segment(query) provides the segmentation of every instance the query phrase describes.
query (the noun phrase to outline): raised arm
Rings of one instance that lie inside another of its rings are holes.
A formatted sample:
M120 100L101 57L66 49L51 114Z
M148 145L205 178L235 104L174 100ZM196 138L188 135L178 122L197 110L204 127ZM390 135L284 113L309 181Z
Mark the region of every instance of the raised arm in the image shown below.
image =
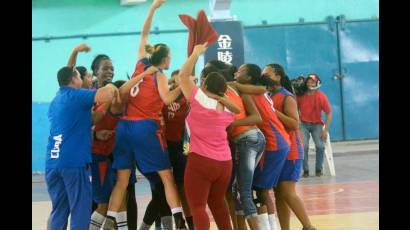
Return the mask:
M158 71L157 76L158 90L159 94L165 105L168 105L175 101L177 97L181 94L181 90L180 86L179 86L174 89L170 91L168 86L168 82L167 77L163 74L159 72Z
M155 11L158 8L166 1L164 0L154 0L154 1L149 10L148 15L144 23L142 32L141 33L141 38L140 42L137 56L137 60L139 60L145 56L145 45L149 44L148 43L148 39L150 31L152 19Z
M226 107L227 109L233 113L238 114L240 113L240 108L237 106L225 95L222 97L218 95L212 93L207 90L203 90L203 91L207 96L216 100L222 105Z
M193 69L200 55L204 53L206 51L207 47L207 43L203 43L205 44L196 45L192 53L184 64L181 68L177 78L179 78L179 84L181 88L183 95L184 93L185 98L189 100L193 91L195 86L195 82L190 78Z
M95 96L95 102L97 102L99 104L108 103L112 102L112 101L119 93L118 89L112 84L107 84L107 85L98 89Z
M77 56L79 52L88 52L92 49L90 47L83 43L74 48L72 52L69 57L69 59L67 65L68 67L72 67L76 66L76 62Z
M145 71L134 77L122 85L119 90L121 100L126 100L126 99L128 96L128 94L132 88L133 87L141 81L144 77L152 74L158 71L156 67L152 66Z
M243 84L237 82L233 82L228 84L228 85L232 85L234 86L242 93L255 95L260 94L262 94L266 92L266 88L265 86L261 86L249 85Z

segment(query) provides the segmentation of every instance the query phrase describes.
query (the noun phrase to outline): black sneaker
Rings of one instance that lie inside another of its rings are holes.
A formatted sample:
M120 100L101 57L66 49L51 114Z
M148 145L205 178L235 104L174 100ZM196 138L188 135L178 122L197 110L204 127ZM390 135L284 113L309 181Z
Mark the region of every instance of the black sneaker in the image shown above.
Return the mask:
M318 178L319 177L323 176L323 172L321 170L317 170L315 174Z
M309 171L304 171L302 176L305 178L309 177Z
M119 229L117 227L117 223L116 225L115 219L113 219L109 217L107 217L102 228L104 230L115 230Z
M182 217L182 213L176 213L178 214L174 214L175 228L177 230L186 230L188 229L185 224L185 220Z

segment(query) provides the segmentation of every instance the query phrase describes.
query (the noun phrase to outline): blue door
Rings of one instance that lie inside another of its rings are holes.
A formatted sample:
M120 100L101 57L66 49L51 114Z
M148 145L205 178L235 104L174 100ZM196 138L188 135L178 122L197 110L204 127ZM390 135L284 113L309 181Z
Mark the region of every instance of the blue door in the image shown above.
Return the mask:
M377 20L372 21L363 21L339 23L339 32L341 63L341 82L343 90L343 106L344 116L345 138L346 140L379 138L379 43L379 24Z
M342 119L340 81L334 80L334 75L338 72L339 63L337 45L337 33L335 28L331 29L327 23L317 23L315 24L304 24L272 26L261 28L246 28L244 41L245 45L245 62L257 64L262 67L270 63L279 63L284 67L290 79L297 77L300 74L306 75L310 73L317 73L322 80L322 85L320 89L326 94L331 105L333 118L329 130L332 140L343 140L343 126Z

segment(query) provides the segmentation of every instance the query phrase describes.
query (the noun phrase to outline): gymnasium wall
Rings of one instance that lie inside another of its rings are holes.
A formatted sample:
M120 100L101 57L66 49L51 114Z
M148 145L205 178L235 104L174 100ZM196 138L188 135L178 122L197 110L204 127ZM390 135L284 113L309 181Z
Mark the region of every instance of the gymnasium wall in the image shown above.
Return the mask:
M56 73L58 69L66 64L69 55L73 47L81 43L86 43L92 47L91 53L79 54L77 61L78 65L83 65L89 68L91 61L97 54L102 53L108 54L112 58L115 70L115 79L126 79L126 73L131 74L135 65L136 51L140 36L135 33L140 31L151 3L150 1L133 6L120 6L119 0L32 0L32 7L32 162L32 172L44 172L44 161L48 130L47 109L50 102L58 89L56 78ZM275 25L282 24L297 23L303 18L304 23L317 22L323 23L318 28L325 28L327 16L335 16L344 15L347 20L370 19L377 19L379 15L379 8L378 1L372 0L359 1L355 0L316 0L312 1L302 0L232 0L231 13L245 25L245 61L252 61L263 66L269 60L275 59L287 68L292 66L287 63L286 50L279 52L280 47L275 48L269 41L276 39ZM171 48L172 62L168 74L182 65L186 59L187 33L184 26L178 18L177 14L188 14L194 16L201 8L210 16L209 2L204 0L169 0L156 12L152 25L152 31L157 30L159 34L150 34L151 43L162 42L168 44ZM371 135L357 131L350 135L335 135L335 140L378 138L378 124L377 129L372 131ZM378 106L378 29L377 31L377 45L377 66L377 79L373 78L367 82L374 84L372 93L377 92L372 98L372 109L375 102ZM332 127L335 133L341 132L341 124L336 120ZM336 111L341 114L346 108L340 108L339 103L335 101ZM262 25L262 23L274 26L267 28L252 28L252 26ZM287 43L292 42L293 37L284 37L279 39ZM272 51L272 58L269 52L255 52L266 48ZM324 86L323 91L331 94L330 88ZM289 69L290 73L297 74L299 70ZM301 30L294 35L303 35L305 31ZM353 108L347 108L355 112L356 106L353 102ZM330 99L340 100L336 95ZM258 36L257 30L262 31Z

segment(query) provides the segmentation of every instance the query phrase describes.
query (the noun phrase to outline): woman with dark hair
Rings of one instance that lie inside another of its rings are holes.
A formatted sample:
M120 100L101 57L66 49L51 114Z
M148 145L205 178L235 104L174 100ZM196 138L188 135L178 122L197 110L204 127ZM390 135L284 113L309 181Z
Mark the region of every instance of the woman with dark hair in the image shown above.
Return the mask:
M124 116L121 117L116 130L116 145L113 152L114 158L113 166L117 170L117 181L111 195L107 217L103 229L113 229L115 224L115 219L128 184L131 169L137 164L143 173L158 172L165 189L166 198L173 214L177 229L186 229L185 221L182 215L182 209L180 201L171 168L170 160L161 136L160 121L160 113L164 105L167 105L174 101L181 92L179 87L171 91L169 90L167 77L163 74L163 70L169 69L170 61L170 50L168 46L164 44L148 45L148 37L151 23L155 10L163 4L165 0L155 0L150 8L149 13L143 27L138 53L138 59L132 79L150 69L154 71L146 75L129 90L122 88L120 90L121 96L126 95L125 100L126 108Z
M253 187L257 194L257 205L261 204L257 211L260 215L258 220L260 228L263 226L270 226L271 229L275 229L276 225L274 215L274 204L270 198L269 193L272 188L277 186L279 177L288 153L290 143L289 136L275 112L272 101L268 94L264 92L264 94L253 95L253 99L263 120L263 123L258 125L258 127L264 134L266 141L265 153L263 155L254 173L253 183ZM261 70L256 64L244 64L239 69L235 77L239 84L234 84L240 88L245 88L240 86L244 84L247 85L260 85L265 87L265 88L272 84L272 80L266 77L261 77Z
M302 224L304 230L312 230L316 229L312 225L306 212L303 202L297 194L296 191L296 183L300 177L303 160L303 143L300 135L299 124L299 118L296 99L293 90L291 83L282 66L278 64L267 64L263 70L263 74L273 80L273 85L269 87L271 92L271 97L274 103L277 115L285 127L289 135L291 142L291 144L288 156L279 178L279 183L275 190L275 198L280 225L282 230L290 230L290 208L293 211Z
M104 54L98 54L93 60L91 65L92 75L96 77L96 81L93 82L92 87L93 88L98 88L103 86L111 82L114 76L114 68L111 60L109 56Z
M194 66L199 56L207 50L206 43L201 45L196 45L191 55L181 69L178 77L182 91L185 97L190 103L191 108L186 120L187 128L190 134L190 150L188 157L184 178L185 192L190 209L193 217L195 229L200 230L209 230L210 226L209 218L206 212L206 204L210 208L218 228L226 230L232 229L229 216L229 213L225 204L224 197L229 183L232 165L231 155L228 143L226 129L234 120L234 116L230 111L236 113L240 112L239 108L228 99L225 95L227 86L225 80L221 74L214 72L209 73L200 87L197 87L190 77Z
M263 122L258 110L251 95L242 93L233 85L228 85L227 96L240 108L241 112L235 116L235 120L229 127L228 132L232 146L230 151L233 151L235 173L232 186L236 188L228 192L226 198L229 203L230 194L234 197L234 214L230 214L236 216L236 221L239 229L246 227L245 218L251 229L258 229L257 216L257 210L253 201L252 190L252 183L255 169L258 163L261 158L265 148L265 138L262 132L256 125ZM232 73L223 72L227 82L233 82Z

